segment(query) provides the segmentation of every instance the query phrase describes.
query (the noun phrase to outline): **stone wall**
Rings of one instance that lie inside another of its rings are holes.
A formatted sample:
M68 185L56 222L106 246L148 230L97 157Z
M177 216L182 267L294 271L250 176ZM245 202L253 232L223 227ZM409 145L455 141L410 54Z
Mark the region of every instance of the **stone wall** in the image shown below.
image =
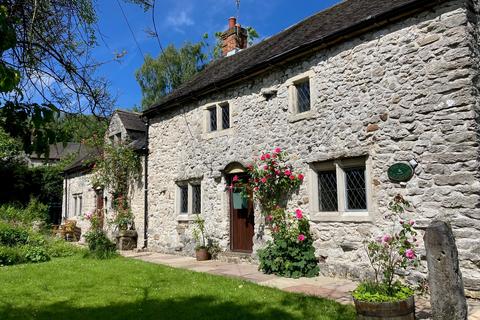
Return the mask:
M151 120L149 171L149 246L155 250L192 254L191 222L178 220L175 202L177 180L202 179L202 213L210 233L225 249L229 249L229 215L223 170L231 162L245 163L262 151L280 147L291 154L293 167L307 174L301 190L289 203L292 208L299 207L311 216L317 256L322 258L321 273L355 278L362 277L368 269L362 241L371 235L376 235L385 227L383 219L387 204L396 193L403 194L415 207L412 217L418 221L418 228L425 228L434 217L451 222L457 241L466 288L478 291L480 245L478 241L480 234L480 183L478 175L478 129L477 116L478 104L476 84L477 74L469 22L464 1L450 1L438 7L321 51L309 57L285 66L279 66L264 75L204 98L198 103L186 105L160 115ZM367 219L320 219L317 213L311 211L313 185L310 164L320 161L367 155L371 167L369 179L371 205ZM312 111L305 116L292 116L289 105L289 80L300 74L311 72L311 79ZM204 107L210 103L228 101L232 112L232 128L214 133L206 133ZM386 171L391 164L413 159L419 163L410 182L400 184L389 182ZM256 249L263 243L258 237L262 219L256 217ZM268 99L261 93L266 89L277 94ZM426 271L425 267L410 277L423 277ZM425 254L421 244L420 253Z

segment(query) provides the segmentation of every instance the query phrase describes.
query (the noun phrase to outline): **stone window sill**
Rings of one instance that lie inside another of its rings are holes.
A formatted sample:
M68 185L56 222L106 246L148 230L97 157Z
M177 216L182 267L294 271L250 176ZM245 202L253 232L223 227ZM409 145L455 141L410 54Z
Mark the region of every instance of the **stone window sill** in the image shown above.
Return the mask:
M350 211L348 212L318 212L311 215L311 221L316 222L373 222L372 216L370 212L364 211Z
M177 216L177 221L180 222L190 222L195 220L197 215L193 214L181 214Z
M315 118L315 114L312 110L304 112L296 114L295 114L288 116L288 121L292 123L307 119L311 119Z
M234 132L232 128L228 128L228 129L217 130L217 131L203 133L202 137L205 139L207 139L220 138L218 137L233 135Z

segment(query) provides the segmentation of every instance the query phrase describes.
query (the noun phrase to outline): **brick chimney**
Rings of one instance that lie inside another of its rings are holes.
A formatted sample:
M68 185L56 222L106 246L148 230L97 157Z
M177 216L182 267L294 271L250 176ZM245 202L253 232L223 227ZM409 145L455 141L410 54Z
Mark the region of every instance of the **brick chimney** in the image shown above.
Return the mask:
M243 29L240 24L238 24L235 17L231 17L229 20L229 29L221 35L222 42L222 56L229 56L234 54L240 50L247 48L247 31L244 27Z

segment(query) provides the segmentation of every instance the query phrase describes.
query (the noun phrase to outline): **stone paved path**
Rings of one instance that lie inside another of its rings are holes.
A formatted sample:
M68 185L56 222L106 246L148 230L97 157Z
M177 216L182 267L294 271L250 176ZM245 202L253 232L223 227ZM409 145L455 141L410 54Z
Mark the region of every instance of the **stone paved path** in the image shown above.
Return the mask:
M296 279L284 278L273 275L266 275L259 271L257 265L245 263L239 264L225 262L214 260L199 262L193 257L189 257L149 252L139 252L123 251L123 256L137 259L152 263L166 265L172 267L186 269L198 272L204 272L217 275L233 277L253 282L260 285L277 288L286 291L318 296L334 300L344 304L348 304L353 303L351 296L351 291L356 287L356 283L350 280L326 277L304 278ZM416 297L416 311L417 319L430 319L430 305L427 299L420 297ZM469 320L480 320L480 301L476 300L469 300Z

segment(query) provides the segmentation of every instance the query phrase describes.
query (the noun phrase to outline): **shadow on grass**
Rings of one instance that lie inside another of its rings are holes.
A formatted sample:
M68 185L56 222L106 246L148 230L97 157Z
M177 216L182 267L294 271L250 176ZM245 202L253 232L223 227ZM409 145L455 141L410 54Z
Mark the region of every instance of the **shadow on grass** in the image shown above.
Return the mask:
M214 320L218 319L241 320L239 319L278 320L329 319L354 319L354 313L352 307L338 304L332 302L299 295L283 299L282 307L268 304L246 304L241 301L230 302L220 301L213 296L199 296L184 298L180 297L160 300L152 300L146 299L131 303L127 302L97 307L85 307L75 306L71 303L67 302L28 308L17 308L0 303L0 319L23 319L54 320L58 319L75 320L86 320L95 319L110 320L114 319L153 320L174 319L172 320L203 319Z

